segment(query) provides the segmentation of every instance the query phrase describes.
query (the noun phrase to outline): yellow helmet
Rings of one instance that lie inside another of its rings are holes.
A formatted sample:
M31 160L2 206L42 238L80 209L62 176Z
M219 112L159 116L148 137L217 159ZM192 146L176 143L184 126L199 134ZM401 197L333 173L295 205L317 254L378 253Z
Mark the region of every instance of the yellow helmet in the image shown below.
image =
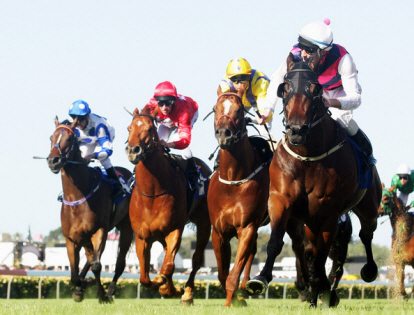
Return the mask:
M229 79L234 76L239 75L250 75L250 74L252 70L250 63L244 58L240 57L233 59L228 63L226 70L226 75Z

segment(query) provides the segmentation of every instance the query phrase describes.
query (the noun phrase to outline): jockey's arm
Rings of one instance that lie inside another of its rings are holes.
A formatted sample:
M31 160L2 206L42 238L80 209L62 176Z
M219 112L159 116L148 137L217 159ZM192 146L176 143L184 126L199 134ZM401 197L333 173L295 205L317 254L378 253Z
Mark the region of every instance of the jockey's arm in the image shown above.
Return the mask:
M336 100L341 104L338 104L333 101L333 107L339 107L334 105L340 105L340 109L345 110L351 110L355 109L359 107L361 103L361 95L362 89L358 82L358 72L355 64L352 58L349 54L345 54L339 63L338 68L338 72L341 76L343 91L345 95L337 97Z
M257 80L252 88L253 93L256 97L257 108L261 116L260 119L258 116L258 122L259 124L263 124L271 121L274 109L274 107L268 107L266 102L266 98L267 92L269 86L269 82L267 78L266 79L260 78L262 79Z
M96 133L98 145L99 145L100 151L95 152L95 158L99 160L103 160L109 157L113 152L113 147L109 132L108 127L102 124L101 124L97 126L97 128Z
M286 61L279 66L279 68L272 74L271 78L270 83L267 89L266 97L264 101L263 107L264 111L265 109L270 111L273 113L278 101L277 91L280 84L284 82L284 77L287 72L287 68Z

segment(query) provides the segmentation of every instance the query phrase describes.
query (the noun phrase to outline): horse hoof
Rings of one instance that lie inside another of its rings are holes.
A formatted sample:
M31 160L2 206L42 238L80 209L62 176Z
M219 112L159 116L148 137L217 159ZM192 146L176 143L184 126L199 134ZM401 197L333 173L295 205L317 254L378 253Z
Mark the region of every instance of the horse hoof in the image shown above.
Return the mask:
M362 279L366 282L373 282L377 277L378 273L378 269L376 264L368 265L370 264L365 264L361 270L360 274Z
M193 298L185 299L181 298L181 305L186 306L190 306L194 305L194 301Z
M80 287L77 287L72 294L72 297L75 302L82 302L84 298L83 291Z
M159 275L156 275L152 281L153 284L157 286L161 286L168 282L168 280L166 276L162 274L157 274Z
M109 296L105 295L105 296L99 298L99 303L102 304L109 304L113 303L113 298Z
M234 307L246 307L247 305L247 303L245 299L240 297L237 297L233 299L231 304L233 308Z
M340 299L336 292L336 290L332 290L330 296L329 307L337 307L340 301Z
M111 298L115 295L116 288L116 284L112 282L109 286L108 289L107 293L106 295Z
M246 283L246 290L249 295L259 295L265 293L268 287L268 281L262 276L256 276L256 277L250 280Z

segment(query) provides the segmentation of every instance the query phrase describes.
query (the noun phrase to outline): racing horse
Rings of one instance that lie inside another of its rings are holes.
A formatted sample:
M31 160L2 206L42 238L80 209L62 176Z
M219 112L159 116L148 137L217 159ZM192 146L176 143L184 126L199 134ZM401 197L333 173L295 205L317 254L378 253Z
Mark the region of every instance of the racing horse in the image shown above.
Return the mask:
M282 84L278 87L278 96L283 98L283 107L285 135L278 144L269 169L270 181L269 200L268 204L271 221L271 235L268 243L266 263L259 275L247 283L247 287L254 292L262 292L272 278L272 269L275 259L282 249L287 223L293 217L305 224L305 234L308 242L305 248L310 287L310 306L315 307L320 296L325 305L336 306L339 301L335 291L330 289L330 284L325 272L325 264L337 227L337 222L340 215L352 209L359 219L361 224L360 237L367 255L367 262L361 270L361 278L368 282L374 281L379 271L372 255L372 238L377 225L377 211L381 197L381 189L380 180L375 166L370 165L368 172L369 179L365 189L360 185L358 169L360 164L354 153L354 147L345 130L331 117L322 100L322 87L318 82L314 63L295 62L291 53L287 60L287 73Z
M266 140L258 137L248 138L246 127L245 109L239 95L235 93L230 92L219 95L213 110L215 114L214 123L215 136L220 148L218 155L218 167L211 177L207 197L210 220L213 226L212 233L212 243L217 262L219 280L226 293L225 306L236 305L245 305L242 292L237 292L239 285L240 276L244 268L244 277L240 289L245 289L245 284L249 279L251 266L256 250L257 230L267 217L267 205L269 181L268 167L271 159L272 153ZM234 237L238 237L238 246L233 268L229 271L231 254L230 241Z
M94 273L98 288L98 298L101 303L111 302L116 288L116 282L123 272L126 264L126 255L132 242L133 234L128 213L130 195L116 205L113 204L112 197L113 183L103 177L101 171L87 166L88 162L83 159L73 129L75 121L71 124L67 121L60 123L56 117L55 122L56 128L51 137L51 149L47 159L48 166L53 173L61 173L63 193L63 201L61 209L61 222L62 232L65 238L71 273L71 282L74 287L73 296L74 300L78 302L83 301L84 291L84 281L89 268ZM101 282L100 276L102 267L100 259L104 249L108 231L115 227L120 231L119 245L114 276L106 294ZM80 248L84 248L87 261L79 274ZM130 171L120 167L116 167L116 171L127 181L132 175Z
M196 248L192 258L192 270L186 283L184 293L181 298L182 303L193 304L194 280L196 273L202 265L204 257L204 251L210 236L211 230L205 194L196 198L191 202L191 198L187 198L190 193L183 170L167 153L159 141L154 118L146 112L139 113L135 108L132 121L128 128L129 133L128 142L126 149L129 161L135 165L135 176L136 182L132 192L130 208L130 218L135 235L136 251L140 267L140 283L158 290L162 296L174 296L180 293L173 285L174 259L179 248L185 224L190 221L196 225L197 233ZM154 241L158 241L164 246L165 252L164 260L157 276L151 280L149 276L150 264L150 249ZM207 178L212 171L200 160L196 158L196 164Z
M404 298L408 298L404 284L404 274L405 266L410 264L414 269L414 219L413 215L407 212L410 207L403 204L396 194L395 188L391 188L387 189L383 189L381 204L378 211L380 216L387 215L389 216L393 232L392 235L392 253L393 261L396 267L396 273L398 289L398 294Z

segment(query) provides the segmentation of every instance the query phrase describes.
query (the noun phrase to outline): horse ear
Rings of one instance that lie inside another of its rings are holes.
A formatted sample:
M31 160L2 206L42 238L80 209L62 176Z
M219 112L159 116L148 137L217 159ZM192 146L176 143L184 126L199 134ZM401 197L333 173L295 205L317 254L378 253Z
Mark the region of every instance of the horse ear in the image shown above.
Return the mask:
M59 121L58 117L56 114L54 121L56 127L60 124Z
M139 111L138 108L135 108L133 112L133 117L138 116L139 115Z
M217 89L217 95L218 97L223 94L223 92L220 86L220 84Z
M290 52L286 60L287 67L287 71L289 71L293 69L295 63L293 54L291 53Z

